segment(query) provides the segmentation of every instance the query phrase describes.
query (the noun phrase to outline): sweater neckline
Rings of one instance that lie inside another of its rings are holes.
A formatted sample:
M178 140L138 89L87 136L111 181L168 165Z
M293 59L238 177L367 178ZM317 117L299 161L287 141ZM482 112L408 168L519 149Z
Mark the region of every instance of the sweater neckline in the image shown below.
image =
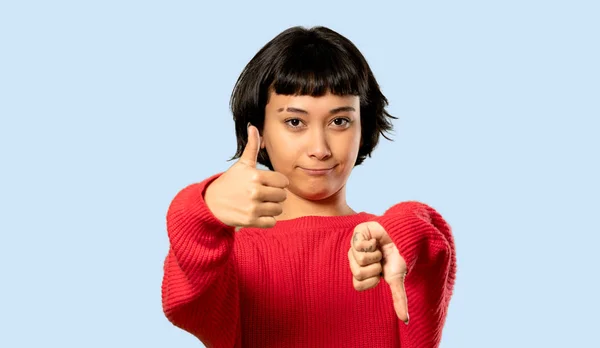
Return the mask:
M363 211L351 215L333 216L309 215L285 220L277 221L273 229L308 228L328 228L353 227L373 215Z

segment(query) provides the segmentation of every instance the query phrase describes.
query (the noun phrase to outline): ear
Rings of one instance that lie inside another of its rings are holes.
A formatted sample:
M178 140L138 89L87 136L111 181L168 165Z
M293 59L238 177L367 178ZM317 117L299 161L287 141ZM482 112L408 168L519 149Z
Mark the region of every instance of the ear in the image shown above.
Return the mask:
M260 142L260 149L265 149L265 145L264 130L262 129L259 130Z

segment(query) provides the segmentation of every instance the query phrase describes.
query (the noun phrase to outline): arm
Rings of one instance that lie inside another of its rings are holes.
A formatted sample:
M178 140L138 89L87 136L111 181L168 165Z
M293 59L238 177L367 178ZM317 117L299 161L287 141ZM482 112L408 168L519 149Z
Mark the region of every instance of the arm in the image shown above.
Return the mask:
M425 204L413 201L398 204L387 210L384 215L375 219L387 232L407 264L407 272L405 280L405 286L410 316L409 326L399 322L399 327L402 347L408 348L437 347L441 340L442 332L454 286L456 271L456 259L454 241L450 227L438 212Z
M207 179L203 182L190 185L179 192L169 206L166 219L170 248L164 264L164 273L162 287L162 302L165 315L172 324L194 335L206 345L213 347L232 347L240 339L239 298L233 252L234 228L226 225L213 216L203 198L206 187L221 174Z

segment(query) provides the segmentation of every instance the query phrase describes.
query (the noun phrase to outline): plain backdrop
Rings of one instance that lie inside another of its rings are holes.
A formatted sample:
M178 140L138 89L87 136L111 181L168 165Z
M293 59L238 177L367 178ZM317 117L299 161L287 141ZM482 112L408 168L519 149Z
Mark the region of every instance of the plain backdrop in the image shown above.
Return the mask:
M443 335L442 348L518 347L598 347L598 235L600 76L600 7L596 1L511 1L341 2L325 1L279 2L123 1L1 1L0 6L0 347L202 347L190 334L172 326L162 314L160 294L163 261L169 248L164 219L169 202L181 188L228 168L236 147L228 101L234 82L249 59L274 36L291 26L326 25L351 39L366 57L390 103L389 111L398 117L392 142L383 140L372 157L354 171L348 184L348 199L353 209L380 214L397 202L416 199L435 207L451 223L456 241L458 265L457 281Z

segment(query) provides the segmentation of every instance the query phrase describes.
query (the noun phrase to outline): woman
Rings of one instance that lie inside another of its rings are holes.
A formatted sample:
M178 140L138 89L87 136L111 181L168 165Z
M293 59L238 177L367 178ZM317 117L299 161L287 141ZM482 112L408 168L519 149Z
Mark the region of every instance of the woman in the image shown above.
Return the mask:
M454 284L456 270L455 249L450 227L434 209L422 203L413 201L396 204L380 216L355 211L346 203L346 183L354 166L360 165L376 146L380 135L392 129L391 116L385 109L387 102L362 54L348 39L325 27L307 29L295 27L284 31L264 46L247 65L236 84L231 100L238 144L235 163L226 171L184 188L174 198L167 212L167 229L171 247L165 261L162 295L165 316L176 326L194 335L208 347L435 347L439 344ZM256 168L258 162L270 170Z

